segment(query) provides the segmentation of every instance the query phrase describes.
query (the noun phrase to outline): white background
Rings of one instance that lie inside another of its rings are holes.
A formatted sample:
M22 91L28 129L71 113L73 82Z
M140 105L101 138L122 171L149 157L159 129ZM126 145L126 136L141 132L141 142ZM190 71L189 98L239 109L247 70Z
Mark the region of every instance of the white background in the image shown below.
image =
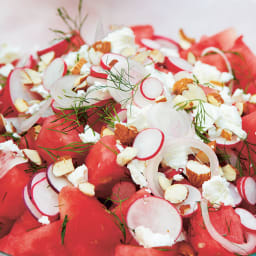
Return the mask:
M209 35L231 26L236 28L239 34L243 34L246 42L256 53L256 0L84 0L84 12L88 12L89 16L82 33L88 42L93 41L97 22L102 21L106 32L109 24L144 24L149 23L155 26L156 33L172 37L177 38L178 29L182 27L189 36L198 38L203 34ZM76 12L78 4L78 0L0 0L0 43L4 42L15 46L19 46L25 50L29 50L35 47L46 47L54 35L47 28L64 28L56 14L57 7L64 6L74 15Z

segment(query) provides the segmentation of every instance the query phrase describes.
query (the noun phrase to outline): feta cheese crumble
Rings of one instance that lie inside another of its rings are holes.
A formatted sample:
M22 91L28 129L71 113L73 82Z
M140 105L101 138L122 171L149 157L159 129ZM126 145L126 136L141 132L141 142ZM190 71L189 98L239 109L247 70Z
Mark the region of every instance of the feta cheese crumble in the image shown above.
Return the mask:
M7 151L17 153L18 156L24 157L23 153L18 147L12 140L10 140L0 143L0 151Z
M87 143L96 143L100 138L100 134L96 132L91 128L87 125L86 125L84 129L84 133L80 133L79 136L82 141L82 142Z
M43 215L42 217L38 219L38 222L42 224L46 225L50 224L50 221L48 217Z
M88 169L86 165L84 164L82 165L77 167L74 171L67 175L68 180L76 187L80 186L78 185L80 184L88 181Z

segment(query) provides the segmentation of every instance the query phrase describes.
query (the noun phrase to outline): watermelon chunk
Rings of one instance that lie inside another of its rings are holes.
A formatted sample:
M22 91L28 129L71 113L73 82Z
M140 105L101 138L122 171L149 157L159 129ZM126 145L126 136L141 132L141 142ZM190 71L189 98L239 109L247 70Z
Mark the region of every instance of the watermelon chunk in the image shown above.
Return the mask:
M227 251L211 237L206 228L203 221L201 214L201 210L198 210L196 214L192 217L190 221L189 232L189 239L191 243L194 248L200 255L215 256L229 256L234 255ZM240 220L239 216L235 212L233 208L229 206L222 206L218 211L209 209L209 215L212 223L216 230L221 234L227 239L233 242L238 243L244 243L243 231Z
M70 251L71 255L110 256L114 255L115 246L119 244L122 238L122 234L119 228L115 223L115 219L95 197L89 197L81 193L78 189L71 187L64 187L59 194L59 203L60 207L61 221L63 221L67 215L68 221L66 227L66 231L64 241L66 248Z
M149 39L153 38L154 30L152 26L150 25L137 25L135 26L131 26L131 28L133 31L135 35L135 41L138 45L139 44L141 39L145 38L149 38Z
M6 235L7 234L8 234L11 229L14 222L15 221L7 218L1 217L0 218L0 239Z

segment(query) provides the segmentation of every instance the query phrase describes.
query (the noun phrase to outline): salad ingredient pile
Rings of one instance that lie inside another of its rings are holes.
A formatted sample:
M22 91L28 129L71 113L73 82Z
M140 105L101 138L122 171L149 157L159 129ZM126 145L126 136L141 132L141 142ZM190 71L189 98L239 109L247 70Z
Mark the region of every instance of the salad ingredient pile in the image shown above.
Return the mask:
M180 30L180 42L155 34L153 27L148 25L115 28L90 46L77 30L72 31L52 46L24 56L9 46L1 45L0 53L0 163L0 250L3 255L77 255L104 256L147 255L158 256L185 255L248 255L256 252L256 177L255 173L256 149L256 57L232 28L211 36L204 36L198 41L185 35L184 31ZM63 16L63 9L58 10Z

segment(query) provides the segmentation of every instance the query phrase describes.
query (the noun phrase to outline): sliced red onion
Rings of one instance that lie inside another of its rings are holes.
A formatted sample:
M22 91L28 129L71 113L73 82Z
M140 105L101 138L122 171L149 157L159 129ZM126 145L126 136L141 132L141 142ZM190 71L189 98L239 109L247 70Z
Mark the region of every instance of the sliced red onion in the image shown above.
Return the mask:
M27 208L34 218L38 220L39 219L43 216L37 209L34 205L29 196L28 189L28 188L29 187L25 186L23 193L24 202Z
M133 231L138 227L142 227L150 229L154 233L165 235L169 235L173 243L175 242L181 233L182 229L182 219L176 208L171 204L167 201L161 198L155 197L148 197L146 198L141 198L137 200L132 204L128 210L127 215L127 224L132 235L137 239L136 235Z
M248 230L252 231L256 231L256 217L250 212L242 208L236 208L235 211L239 216L241 221L241 224Z
M215 52L221 56L224 60L226 64L228 71L231 75L232 73L233 75L232 68L229 61L224 53L219 49L215 47L207 47L209 48L205 48L201 54L203 56L210 52Z
M62 190L63 187L68 186L72 186L72 185L68 180L67 178L62 176L60 177L56 177L53 173L53 165L50 165L47 170L47 179L52 188L58 193Z
M235 243L230 241L217 232L210 220L209 214L208 211L208 204L206 200L202 199L201 203L201 207L202 215L204 222L206 228L212 238L216 241L224 248L230 252L235 253L242 255L248 255L254 250L256 243L256 234L252 233L246 232L246 236L247 242L242 244Z
M44 72L43 79L43 84L45 88L49 90L51 88L52 84L56 82L57 80L65 75L67 71L67 65L65 61L61 58L55 58L46 69Z
M108 53L104 54L101 58L100 64L103 69L110 70L116 63L121 62L126 63L127 61L127 59L123 56L119 54L113 53Z

